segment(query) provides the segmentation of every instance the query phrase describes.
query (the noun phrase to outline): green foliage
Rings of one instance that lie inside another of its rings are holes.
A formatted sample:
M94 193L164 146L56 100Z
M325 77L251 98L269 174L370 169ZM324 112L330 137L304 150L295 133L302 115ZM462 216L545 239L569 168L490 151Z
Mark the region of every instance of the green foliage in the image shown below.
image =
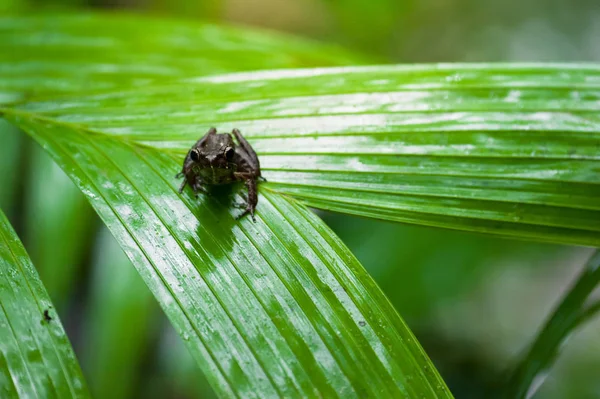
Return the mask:
M0 63L2 67L0 81L0 104L29 98L35 96L78 91L121 89L128 86L145 86L151 83L214 73L269 68L333 65L357 63L358 57L352 57L335 47L319 45L283 35L266 34L250 30L196 24L182 21L116 14L75 14L71 15L43 15L31 17L0 17Z
M280 394L305 395L340 392L346 395L420 395L449 397L448 391L412 335L374 283L348 251L317 218L300 205L283 197L266 192L261 195L260 223L255 224L248 220L237 223L229 213L229 204L205 198L202 204L187 195L182 202L170 178L179 167L181 159L173 160L169 153L134 144L124 137L94 137L88 130L72 125L39 123L37 118L29 119L29 123L17 116L19 126L30 133L57 161L85 193L134 263L219 393L268 396ZM32 81L23 80L36 95L81 88L77 76L59 84L31 86ZM142 74L123 76L117 74L107 76L104 89L116 84L137 85ZM42 68L57 67L57 61L78 65L77 53L70 50L59 59L42 63ZM24 90L16 82L4 80L6 90ZM84 82L95 81L84 67L80 72ZM69 22L59 18L59 27L67 26L81 35ZM116 60L114 70L128 70L121 60ZM12 55L17 59L28 48L18 48ZM57 55L41 49L40 59ZM355 364L368 366L366 376ZM19 36L8 44L25 42ZM70 44L73 37L66 35L64 44ZM123 48L117 46L116 54L123 55ZM145 69L140 60L136 69ZM97 66L90 63L91 74ZM296 46L286 41L287 48Z
M184 80L166 85L30 104L8 112L23 120L37 120L68 127L154 149L180 163L190 145L212 124L226 131L238 126L259 153L267 183L264 189L297 197L310 206L363 216L553 242L595 246L600 244L600 129L596 120L600 67L560 65L443 65L431 66L349 68L251 73Z
M504 397L508 399L517 398L530 398L542 383L536 380L545 378L545 374L554 361L562 344L573 331L598 311L599 303L587 306L586 302L600 281L600 250L597 250L590 258L582 272L574 284L563 298L559 305L545 324L527 352L511 371L505 385Z
M253 397L288 396L452 397L441 378L398 314L349 250L306 206L381 219L563 243L600 246L600 125L597 120L600 67L581 65L434 65L353 67L251 72L203 77L207 73L265 68L345 64L350 57L334 49L264 34L171 21L102 15L0 19L0 113L35 139L79 187L111 231L157 299L219 395ZM188 147L213 124L224 132L239 127L259 154L266 183L261 183L256 224L249 217L238 221L233 202L239 199L239 187L196 199L189 191L179 195L175 178Z
M356 260L321 221L299 204L265 190L262 194L256 225L249 218L236 223L229 205L231 199L197 198L188 193L180 198L172 177L180 165L165 152L112 136L98 136L82 129L18 118L17 124L42 144L84 192L126 252L203 368L216 391L222 395L262 396L332 394L380 396L425 395L444 398L449 395L431 364L395 311Z
M90 242L92 229L95 225L92 210L86 200L63 172L39 146L31 147L29 152L28 167L29 177L27 187L27 200L25 204L25 227L24 240L30 255L51 298L59 311L63 309L64 302L69 298L76 286L76 279Z
M4 398L23 397L89 397L82 374L67 337L48 296L24 248L4 215L0 210L0 396ZM48 312L49 319L44 316Z
M2 145L0 145L0 174L3 178L2 182L3 188L0 192L0 208L11 218L15 207L16 191L16 186L19 176L15 171L19 169L18 167L20 159L20 151L22 144L22 136L15 127L4 120L0 118L0 134Z
M85 313L86 337L88 341L81 360L93 396L97 398L125 399L135 396L135 383L138 379L139 371L143 368L144 350L149 344L155 329L150 321L158 309L150 293L138 274L106 228L100 233L95 252L97 256L93 268L91 300Z

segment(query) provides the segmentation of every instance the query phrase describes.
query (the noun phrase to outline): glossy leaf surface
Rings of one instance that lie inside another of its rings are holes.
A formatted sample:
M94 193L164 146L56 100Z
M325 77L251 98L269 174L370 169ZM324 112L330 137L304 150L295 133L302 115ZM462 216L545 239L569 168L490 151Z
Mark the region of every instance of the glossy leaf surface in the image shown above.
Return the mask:
M293 196L314 207L389 220L497 234L528 239L594 246L600 245L600 67L564 65L471 65L390 66L270 71L191 79L168 85L32 104L18 110L25 116L31 115L53 124L79 127L96 135L103 135L156 149L180 162L190 145L213 124L225 132L239 127L259 154L267 184L263 188Z
M44 287L24 248L4 215L0 210L0 398L44 397L79 398L88 397L87 389L72 348ZM44 311L48 311L49 320L45 316Z
M443 382L408 329L380 290L348 250L320 220L303 206L288 198L263 189L260 199L256 224L250 219L234 220L237 210L230 206L234 196L227 193L197 199L190 193L180 196L173 176L181 164L168 152L109 135L98 135L87 130L34 117L9 113L6 117L37 139L72 178L89 199L155 295L220 396L265 397L315 396L366 397L451 397Z

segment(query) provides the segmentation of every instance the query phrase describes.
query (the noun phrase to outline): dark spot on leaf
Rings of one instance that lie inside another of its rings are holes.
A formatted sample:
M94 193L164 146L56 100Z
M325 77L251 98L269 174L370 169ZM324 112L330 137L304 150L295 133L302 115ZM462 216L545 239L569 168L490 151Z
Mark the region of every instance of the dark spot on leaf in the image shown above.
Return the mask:
M54 319L50 316L49 309L45 309L43 314L44 318L44 320L43 321L47 322L45 323L49 323Z
M362 327L366 326L366 322L364 321L359 321L358 325Z

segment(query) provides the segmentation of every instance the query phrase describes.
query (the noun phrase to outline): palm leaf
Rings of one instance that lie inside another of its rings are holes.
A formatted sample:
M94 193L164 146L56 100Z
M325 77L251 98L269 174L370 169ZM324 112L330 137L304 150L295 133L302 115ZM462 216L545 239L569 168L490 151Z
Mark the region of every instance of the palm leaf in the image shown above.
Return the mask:
M203 198L199 203L193 195L179 196L171 176L180 166L168 153L108 135L98 136L86 130L6 114L10 119L40 142L83 191L121 245L159 301L216 390L221 396L309 396L318 395L411 397L421 395L429 397L449 397L449 392L413 336L376 285L352 255L324 224L303 206L282 196L262 190L257 224L248 219L236 223L226 199Z
M600 250L596 250L589 259L583 270L542 328L523 357L518 361L508 375L503 394L504 398L531 398L542 384L549 369L555 360L562 345L567 339L582 323L589 320L598 310L598 303L591 305L585 305L600 281Z
M4 215L0 210L0 391L2 397L89 397L86 385L70 344L46 291L21 243Z
M414 396L449 397L446 387L396 312L343 244L302 204L371 217L556 242L597 245L599 241L599 141L597 91L600 67L579 65L452 65L316 69L251 73L192 79L194 67L136 80L134 74L120 73L142 65L140 59L130 64L121 60L106 84L90 75L33 90L34 94L83 89L85 81L97 94L24 104L0 111L40 142L83 191L127 253L218 392L225 396ZM262 184L256 225L248 219L236 222L230 204L236 192L212 198L177 195L173 176L191 143L213 123L223 131L239 126L259 153L267 182ZM34 87L29 83L2 83L6 99L23 101L22 87ZM71 67L75 56L66 53L64 62Z
M498 234L525 239L594 246L600 245L600 145L599 100L600 67L578 65L434 65L339 68L247 73L186 80L182 82L122 92L107 93L57 102L40 102L12 111L26 118L34 117L58 125L74 126L87 131L154 148L180 162L190 145L212 124L226 131L238 126L260 155L268 190L293 196L313 207L388 220Z
M7 117L29 132L73 179L95 207L148 284L219 394L225 396L264 397L285 395L406 396L450 397L445 385L391 305L346 248L306 208L283 197L266 192L261 195L260 223L236 222L228 213L228 206L212 200L199 204L189 196L181 200L166 177L177 163L168 154L107 136L97 141L87 130L68 125L40 123L40 118L22 118L12 114ZM209 59L227 63L225 69L276 66L345 62L335 51L302 42L245 32L151 20L155 35L136 36L144 21L96 16L10 19L2 36L5 71L15 70L19 79L0 79L4 102L20 102L28 98L70 91L119 89L198 74L219 68ZM94 46L102 50L101 60L83 52ZM48 37L56 39L55 47ZM227 50L213 54L219 48Z

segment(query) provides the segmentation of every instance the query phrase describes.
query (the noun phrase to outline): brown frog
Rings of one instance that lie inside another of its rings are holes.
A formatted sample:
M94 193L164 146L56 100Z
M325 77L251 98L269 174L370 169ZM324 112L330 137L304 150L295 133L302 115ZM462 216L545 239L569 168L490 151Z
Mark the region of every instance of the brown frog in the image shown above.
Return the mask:
M254 150L237 129L233 129L232 133L238 143L237 145L229 133L217 134L217 130L213 127L192 146L184 161L182 170L176 177L185 177L179 189L180 194L188 183L196 194L200 191L207 193L205 185L219 185L232 183L238 181L244 181L248 191L247 201L244 205L245 210L241 217L249 212L254 220L254 212L258 201L257 188L257 182L261 175L259 160Z

